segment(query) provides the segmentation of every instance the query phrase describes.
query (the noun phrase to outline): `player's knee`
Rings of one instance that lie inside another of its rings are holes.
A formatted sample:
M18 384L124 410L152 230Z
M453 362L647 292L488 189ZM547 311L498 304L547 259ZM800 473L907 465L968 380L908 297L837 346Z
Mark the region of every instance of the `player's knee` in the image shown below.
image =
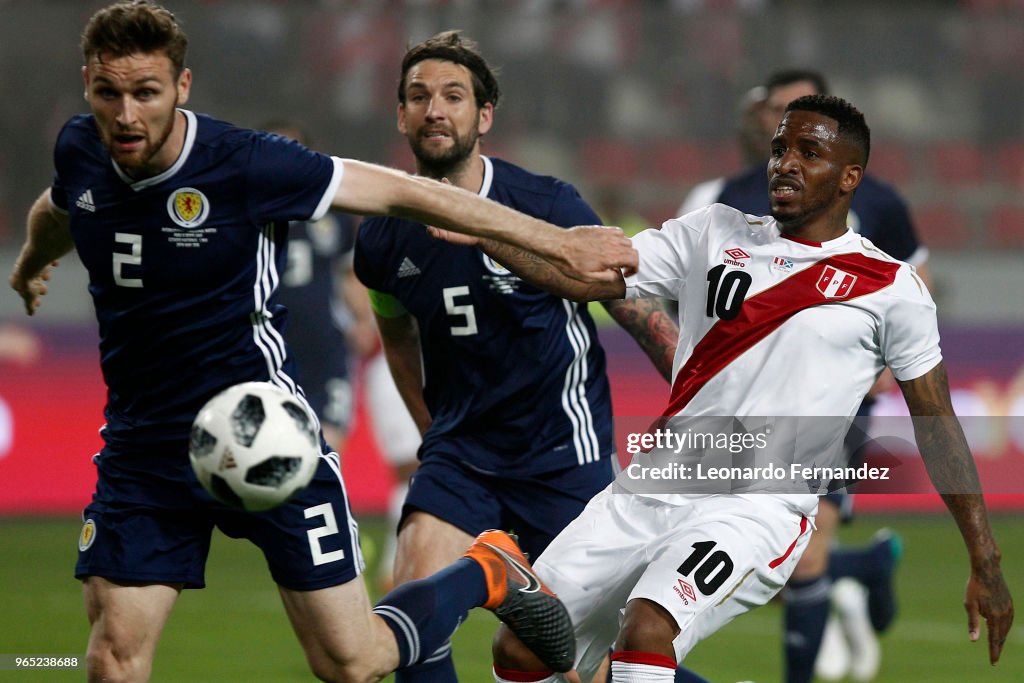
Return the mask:
M328 683L374 683L383 679L390 671L382 670L366 657L335 658L324 654L308 658L311 670L318 680Z
M510 629L503 625L498 629L492 642L492 656L495 665L502 668L520 671L544 671L548 668L514 635Z
M628 602L616 645L616 651L636 651L657 653L675 657L673 643L680 630L674 618L665 608L650 600L638 598Z
M113 642L109 640L104 640L97 642L93 639L89 645L86 656L89 681L101 681L113 683L129 683L137 681L144 681L150 679L151 662L145 657L125 649L115 647Z

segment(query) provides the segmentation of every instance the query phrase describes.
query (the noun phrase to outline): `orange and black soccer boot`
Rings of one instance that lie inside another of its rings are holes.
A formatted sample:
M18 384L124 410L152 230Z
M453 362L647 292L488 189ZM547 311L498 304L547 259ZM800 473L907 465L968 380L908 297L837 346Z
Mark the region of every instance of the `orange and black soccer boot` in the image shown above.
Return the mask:
M564 673L573 667L575 656L575 641L571 620L565 607L552 591L544 585L533 571L519 547L509 535L502 531L490 530L480 534L465 555L480 564L484 571L488 590L488 598L483 607L492 611L550 670Z

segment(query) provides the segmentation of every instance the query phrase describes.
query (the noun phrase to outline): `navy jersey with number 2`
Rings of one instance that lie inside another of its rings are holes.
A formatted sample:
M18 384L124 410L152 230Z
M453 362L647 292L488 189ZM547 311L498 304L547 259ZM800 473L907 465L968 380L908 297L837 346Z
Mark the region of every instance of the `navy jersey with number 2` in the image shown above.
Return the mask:
M453 457L479 471L506 476L528 476L605 460L612 452L611 402L604 358L592 320L586 309L528 285L477 248L432 240L421 224L394 218L373 218L362 223L355 248L356 275L371 289L394 297L418 321L425 375L424 396L433 421L421 447L421 459L433 453ZM561 227L600 224L600 220L572 186L554 178L535 175L502 160L484 157L485 169L481 195Z
M100 139L92 116L77 116L64 125L55 150L56 174L50 197L57 209L69 213L72 238L89 275L89 286L99 323L101 364L108 391L104 437L109 444L124 446L186 439L195 414L207 399L225 387L242 381L268 380L297 391L280 329L281 308L274 305L274 295L284 263L287 220L319 219L327 210L344 169L341 160L312 152L283 138L236 127L183 109L188 125L183 151L175 163L161 174L135 182L112 161Z

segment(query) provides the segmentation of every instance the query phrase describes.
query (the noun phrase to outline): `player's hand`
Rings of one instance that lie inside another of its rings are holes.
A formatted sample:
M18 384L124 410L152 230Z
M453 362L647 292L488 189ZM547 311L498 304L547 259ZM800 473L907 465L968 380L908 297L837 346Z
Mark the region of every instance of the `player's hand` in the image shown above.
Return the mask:
M968 617L969 636L971 641L977 641L980 636L980 617L984 618L987 624L990 663L994 665L999 660L1003 646L1012 626L1014 614L1012 599L1001 571L996 567L987 571L972 571L967 585L964 604Z
M21 272L20 262L16 264L9 280L10 286L22 297L26 313L32 316L42 303L41 299L48 291L48 284L52 268L57 267L59 262L54 260L40 272L30 277Z
M578 226L566 231L560 245L560 252L553 259L565 275L584 282L618 282L622 276L635 274L639 264L639 254L633 247L631 241L619 227L596 226Z
M581 683L581 680L577 671L573 669L566 672L562 673L562 675L567 683Z
M468 246L479 246L480 240L478 237L431 226L427 226L427 231L430 236L436 239L454 244Z

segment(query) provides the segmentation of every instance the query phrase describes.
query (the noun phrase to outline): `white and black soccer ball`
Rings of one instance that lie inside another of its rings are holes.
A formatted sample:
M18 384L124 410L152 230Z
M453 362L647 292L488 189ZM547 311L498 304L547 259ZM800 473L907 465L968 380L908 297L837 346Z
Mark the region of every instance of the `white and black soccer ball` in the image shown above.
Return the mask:
M268 382L248 382L232 386L211 398L199 412L193 423L189 447L190 461L198 479L213 497L226 504L249 511L266 510L282 504L311 481L319 461L320 444L315 421L307 409L290 393Z

